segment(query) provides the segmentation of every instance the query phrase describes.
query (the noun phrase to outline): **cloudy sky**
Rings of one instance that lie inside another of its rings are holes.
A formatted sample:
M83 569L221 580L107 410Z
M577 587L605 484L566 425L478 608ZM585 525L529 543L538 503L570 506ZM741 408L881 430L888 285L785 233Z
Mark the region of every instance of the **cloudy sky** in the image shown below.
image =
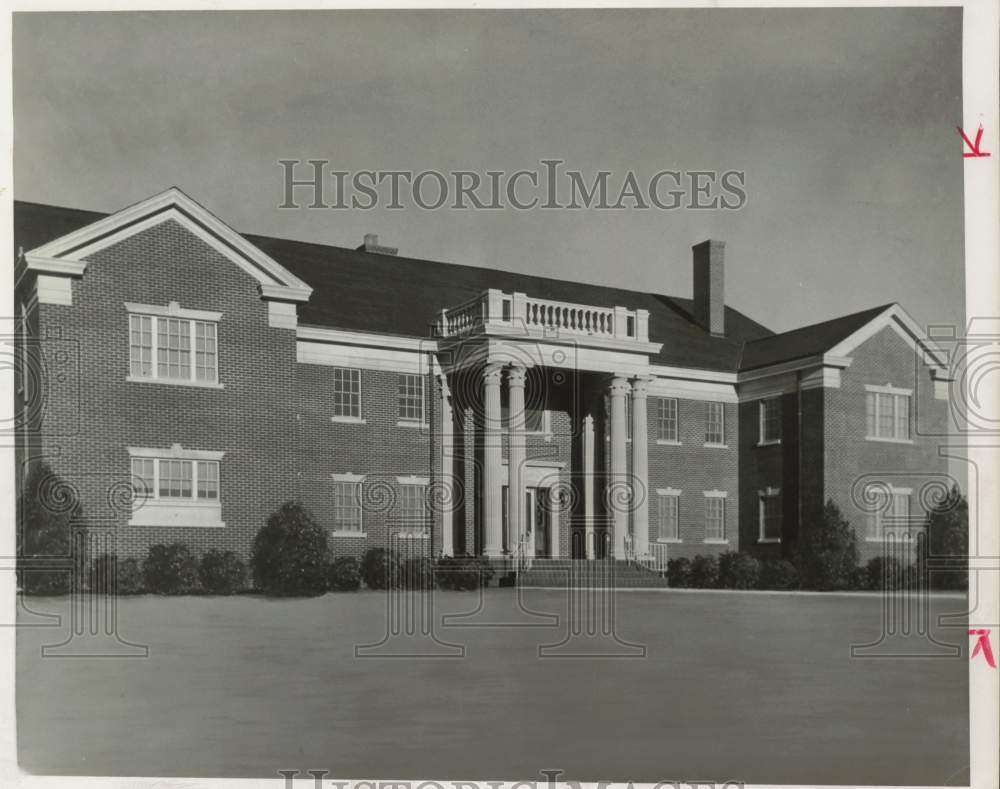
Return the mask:
M111 212L175 184L238 230L352 247L372 231L403 254L689 296L691 245L709 237L727 241L727 302L778 331L891 301L900 301L920 323L963 323L962 148L955 127L961 120L961 9L901 9L568 11L564 12L333 12L14 15L15 196L19 199ZM541 159L556 158L592 177L601 169L648 178L660 170L744 170L748 200L743 210L497 211L419 210L279 210L283 186L279 159L327 158L339 170L536 170Z

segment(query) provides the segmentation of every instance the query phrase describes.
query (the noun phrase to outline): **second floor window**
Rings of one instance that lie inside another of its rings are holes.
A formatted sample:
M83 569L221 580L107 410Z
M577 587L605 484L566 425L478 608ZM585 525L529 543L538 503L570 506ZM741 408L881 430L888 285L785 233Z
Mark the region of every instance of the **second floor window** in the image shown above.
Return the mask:
M132 377L144 379L217 384L218 374L217 326L215 322L154 315L130 314L130 372Z
M424 377L418 374L399 374L399 421L424 423Z
M657 440L675 442L679 441L678 408L678 401L673 398L662 398L657 401Z
M770 398L761 401L759 405L759 444L778 443L781 439L781 400L777 398Z
M334 417L350 419L361 419L361 370L354 368L338 368L333 368L333 409Z
M911 399L910 394L888 390L870 390L866 392L866 436L870 439L905 441L910 440L910 419Z
M705 444L721 445L725 444L725 404L721 402L708 402L706 405L706 427Z

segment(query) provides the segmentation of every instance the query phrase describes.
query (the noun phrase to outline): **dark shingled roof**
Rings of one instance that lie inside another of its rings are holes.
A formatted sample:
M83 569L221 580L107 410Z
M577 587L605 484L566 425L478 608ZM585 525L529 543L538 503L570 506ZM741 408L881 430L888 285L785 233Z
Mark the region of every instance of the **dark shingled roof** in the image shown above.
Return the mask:
M739 370L751 370L780 362L804 358L825 352L852 334L878 315L893 305L888 304L748 342L744 347Z
M682 298L456 264L369 253L363 251L246 234L248 240L315 289L311 299L299 308L300 323L361 331L427 337L442 307L462 304L490 288L524 292L532 296L576 303L649 310L650 340L664 345L652 360L658 364L732 372L810 355L828 349L886 308L882 307L777 335L736 310L726 307L726 337L714 337L692 322L692 300ZM106 216L102 213L14 201L14 249L30 250Z

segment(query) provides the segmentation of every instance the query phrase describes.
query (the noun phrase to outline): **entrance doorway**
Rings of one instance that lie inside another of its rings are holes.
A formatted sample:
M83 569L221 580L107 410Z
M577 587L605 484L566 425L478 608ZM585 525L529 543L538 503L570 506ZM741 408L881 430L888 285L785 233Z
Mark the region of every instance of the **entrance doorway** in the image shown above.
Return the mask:
M546 558L550 556L551 515L550 510L550 487L527 487L525 491L524 508L524 529L528 547L535 558ZM503 507L502 518L503 540L504 549L511 552L517 549L516 537L510 533L509 520L509 487L505 485L502 490L502 503Z

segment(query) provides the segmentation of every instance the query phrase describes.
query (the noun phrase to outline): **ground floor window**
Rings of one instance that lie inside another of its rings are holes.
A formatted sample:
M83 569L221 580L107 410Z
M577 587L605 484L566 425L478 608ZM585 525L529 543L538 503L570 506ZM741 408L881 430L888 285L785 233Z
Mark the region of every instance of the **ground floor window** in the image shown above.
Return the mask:
M782 531L782 512L780 491L773 489L769 489L760 493L759 500L759 542L780 542Z
M362 519L361 490L362 478L351 475L334 475L333 488L333 527L335 532L345 532L358 533L362 532Z
M129 447L130 469L133 498L131 524L139 525L221 526L221 462L224 453L204 450L187 450L176 444L167 449Z
M726 498L724 492L714 491L705 491L705 541L726 541L725 515L726 505Z
M866 539L870 541L881 541L887 539L909 539L911 535L911 490L878 484L868 487L868 514Z
M666 541L680 541L679 524L679 492L665 491L658 491L657 500L658 507L657 511L658 539Z
M398 512L398 531L400 535L420 537L429 536L430 528L430 508L427 499L427 492L429 481L422 478L408 477L398 478L399 485Z

